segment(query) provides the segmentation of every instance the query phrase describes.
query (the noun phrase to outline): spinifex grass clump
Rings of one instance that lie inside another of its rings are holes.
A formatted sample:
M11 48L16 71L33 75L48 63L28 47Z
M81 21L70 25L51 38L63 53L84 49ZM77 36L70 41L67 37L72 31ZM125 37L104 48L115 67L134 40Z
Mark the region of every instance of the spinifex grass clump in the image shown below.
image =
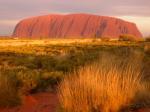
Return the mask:
M18 89L18 83L16 79L18 79L14 76L12 75L14 74L8 75L10 74L6 75L8 74L2 74L2 72L0 72L0 106L14 106L20 103L21 103L21 99Z
M102 60L104 61L99 61L99 62L90 66L82 68L81 70L75 73L64 78L59 87L59 97L61 105L64 111L65 112L117 112L124 107L125 107L131 103L140 87L141 87L141 83L140 72L139 67L133 64L127 64L126 61L114 61L114 59L111 60L110 58L106 58Z

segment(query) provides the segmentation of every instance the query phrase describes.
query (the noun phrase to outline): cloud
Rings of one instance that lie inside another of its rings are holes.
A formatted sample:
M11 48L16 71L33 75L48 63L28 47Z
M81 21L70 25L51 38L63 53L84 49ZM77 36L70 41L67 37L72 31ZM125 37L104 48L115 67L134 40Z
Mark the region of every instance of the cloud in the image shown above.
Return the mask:
M125 16L150 17L150 0L0 0L0 20L10 20L8 21L17 20L21 20L21 19L33 16L49 14L50 13L89 13L101 15L110 16ZM1 22L0 27L2 27L2 23ZM12 25L11 22L10 25ZM2 32L1 30L0 34ZM4 28L4 23L3 26Z
M61 1L55 0L55 3L54 1L50 4L52 5L52 9L56 11L67 12L83 12L94 13L104 15L112 15L110 16L117 15L126 15L146 16L150 16L150 0L81 0L59 0Z
M0 35L5 35L12 34L13 30L15 27L15 25L20 21L18 20L0 20Z
M150 29L149 31L150 27L150 17L143 17L129 16L116 16L119 18L129 21L136 23L136 24L139 29L144 35L145 36L150 36L150 31L149 33Z
M84 12L100 14L105 15L129 15L146 16L150 16L150 0L43 0L10 0L1 0L0 3L0 14L1 12L0 18L3 19L15 19L31 16L43 14L47 14L53 12L65 13L80 12Z
M20 20L0 20L0 22L1 26L2 24L5 25L14 25Z

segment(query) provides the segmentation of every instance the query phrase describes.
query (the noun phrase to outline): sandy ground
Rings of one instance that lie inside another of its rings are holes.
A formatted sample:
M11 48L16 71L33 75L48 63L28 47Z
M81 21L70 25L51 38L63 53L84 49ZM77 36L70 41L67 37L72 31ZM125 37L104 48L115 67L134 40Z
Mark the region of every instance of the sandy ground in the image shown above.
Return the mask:
M150 112L150 107L149 109L147 108L143 109L140 109L135 112Z
M18 106L20 107L10 108L0 108L0 112L56 112L56 111L58 104L58 100L57 95L53 93L44 92L42 93L38 93L31 96L29 96L25 97L23 104L24 105ZM129 111L132 112L150 112L150 109L146 108L145 109L141 109L134 111Z
M57 107L58 101L56 94L52 93L40 93L30 96L25 97L24 101L22 106L17 107L13 108L8 108L2 109L1 107L0 112L55 112Z

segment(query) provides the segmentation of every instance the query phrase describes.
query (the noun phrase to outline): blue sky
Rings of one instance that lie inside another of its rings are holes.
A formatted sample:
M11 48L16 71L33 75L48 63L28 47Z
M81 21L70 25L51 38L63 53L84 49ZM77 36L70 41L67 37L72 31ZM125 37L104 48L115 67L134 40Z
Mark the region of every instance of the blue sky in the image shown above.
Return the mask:
M126 20L136 23L138 27L143 34L145 36L146 36L150 35L150 0L0 0L0 35L10 35L12 32L15 26L21 19L33 16L44 15L52 13L59 13L63 14L74 13L88 13L100 15L117 17Z

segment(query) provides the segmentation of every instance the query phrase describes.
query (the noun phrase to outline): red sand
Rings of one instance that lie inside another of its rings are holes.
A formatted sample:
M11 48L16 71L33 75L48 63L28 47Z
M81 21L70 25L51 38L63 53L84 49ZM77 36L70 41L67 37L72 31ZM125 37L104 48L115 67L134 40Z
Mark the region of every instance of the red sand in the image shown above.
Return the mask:
M10 108L0 109L0 112L55 112L56 106L57 108L58 100L56 94L48 93L40 93L36 94L32 96L27 96L24 101L22 106L13 108Z
M13 108L8 108L2 109L1 107L0 112L56 112L57 105L58 103L58 99L56 94L50 93L40 93L30 96L28 96L25 98L22 106ZM130 111L133 112L150 112L150 109L148 108L144 108L146 109L141 109L134 111Z
M140 109L135 112L150 112L150 108L146 108L144 109Z

